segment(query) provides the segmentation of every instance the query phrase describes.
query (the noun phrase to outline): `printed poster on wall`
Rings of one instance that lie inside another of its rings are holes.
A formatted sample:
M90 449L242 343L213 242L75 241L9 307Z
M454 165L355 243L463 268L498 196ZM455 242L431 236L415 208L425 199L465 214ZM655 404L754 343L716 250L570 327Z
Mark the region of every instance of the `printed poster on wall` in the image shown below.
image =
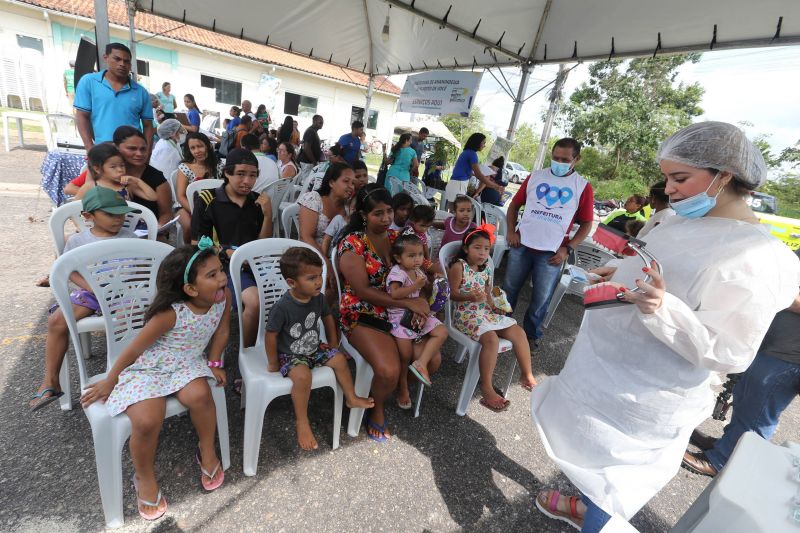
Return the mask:
M455 115L468 116L476 95L482 77L482 73L455 71L431 71L408 76L400 96L398 111L410 113L417 113L433 115Z

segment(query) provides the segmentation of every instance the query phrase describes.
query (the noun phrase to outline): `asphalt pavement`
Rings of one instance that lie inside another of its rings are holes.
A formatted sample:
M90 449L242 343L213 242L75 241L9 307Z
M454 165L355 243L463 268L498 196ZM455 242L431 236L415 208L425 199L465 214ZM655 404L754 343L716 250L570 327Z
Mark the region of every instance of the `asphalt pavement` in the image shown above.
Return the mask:
M404 531L493 531L552 532L568 530L566 526L542 516L531 503L537 491L552 486L571 493L570 484L548 458L530 421L529 394L518 386L511 386L509 410L496 414L480 406L475 396L465 417L454 414L465 367L452 362L453 344L447 341L443 366L424 398L419 419L391 406L387 420L394 436L387 444L375 444L362 433L355 439L346 435L347 411L343 416L341 448L331 451L332 395L329 391L314 391L310 406L312 425L321 447L315 452L302 452L296 444L290 398L275 399L267 411L256 477L245 477L242 470L243 415L238 397L227 391L232 464L220 489L206 495L199 484L199 469L194 462L195 434L187 416L168 419L160 439L155 469L170 507L166 516L153 524L138 518L132 486L124 484L125 524L119 531ZM6 407L0 411L0 531L96 531L104 529L90 427L80 408L61 412L56 403L31 416L26 402L41 381L47 310L53 302L49 289L34 287L34 281L48 270L54 258L46 221L52 204L37 187L43 151L16 149L0 155L0 227L6 228L0 247L6 260L7 287L0 303L0 403ZM710 481L681 469L670 483L632 519L632 525L643 532L667 532ZM582 307L575 297L566 296L534 357L536 379L559 373L581 322ZM799 407L796 401L784 415L775 442L800 439L798 428ZM123 451L124 480L129 480L133 472L127 447ZM722 423L708 420L702 427L714 436L722 433ZM227 358L235 361L238 340L234 326ZM498 362L497 383L510 367L509 355ZM104 353L104 337L93 335L93 354ZM88 363L95 372L103 371L104 357L96 355ZM528 294L524 294L516 312L519 318L527 303ZM79 386L73 369L73 391Z

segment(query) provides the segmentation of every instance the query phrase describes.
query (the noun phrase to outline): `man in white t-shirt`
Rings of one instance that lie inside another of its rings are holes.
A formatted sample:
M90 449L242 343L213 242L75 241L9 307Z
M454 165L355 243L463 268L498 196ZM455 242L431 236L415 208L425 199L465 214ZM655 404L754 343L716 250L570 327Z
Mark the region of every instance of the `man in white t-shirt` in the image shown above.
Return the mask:
M529 279L532 283L531 300L524 319L523 326L534 349L543 334L542 325L549 303L560 276L562 266L568 255L590 233L594 215L594 199L592 186L573 169L580 159L580 143L573 138L561 138L553 147L551 168L535 171L525 180L509 205L507 213L507 222L510 229L507 241L511 248L509 254L504 286L511 307L515 309L518 296ZM574 222L580 223L580 228L572 239L568 238L570 230ZM525 209L520 221L518 217L522 205Z

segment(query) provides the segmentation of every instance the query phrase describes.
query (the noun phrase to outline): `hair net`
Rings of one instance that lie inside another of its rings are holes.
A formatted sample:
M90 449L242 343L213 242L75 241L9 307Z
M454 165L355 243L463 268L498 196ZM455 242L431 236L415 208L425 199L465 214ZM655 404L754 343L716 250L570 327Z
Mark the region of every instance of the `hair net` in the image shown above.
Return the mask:
M168 119L159 124L157 129L157 133L160 139L169 139L182 129L181 123L176 119Z
M738 127L722 122L710 121L691 125L675 133L662 143L656 155L658 161L668 160L698 168L712 168L732 173L734 179L753 191L761 186L767 178L767 168L761 152Z

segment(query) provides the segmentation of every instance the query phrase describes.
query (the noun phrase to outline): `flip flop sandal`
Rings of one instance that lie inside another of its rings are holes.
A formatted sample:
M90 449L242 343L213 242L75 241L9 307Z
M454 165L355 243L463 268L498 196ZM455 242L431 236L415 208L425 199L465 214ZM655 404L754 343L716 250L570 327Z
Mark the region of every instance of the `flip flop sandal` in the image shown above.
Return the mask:
M399 408L403 410L408 410L412 409L413 405L412 401L410 400L406 403L402 403L399 401L396 402L398 407Z
M430 387L431 385L431 381L425 378L421 371L417 368L417 361L416 361L409 365L409 369L417 378L423 385ZM410 409L410 403L408 407Z
M483 406L495 412L501 412L506 410L510 404L510 400L503 398L502 402L496 403L491 403L482 397L479 403Z
M211 473L210 473L203 468L201 461L201 457L200 450L198 449L195 457L201 471L201 484L206 491L212 491L220 487L224 481L224 472L221 461L219 461ZM215 477L218 473L221 474L215 482ZM204 480L207 477L209 481Z
M385 434L386 430L386 422L382 425L372 422L368 417L364 419L368 428L381 433L377 436L367 431L367 436L374 441L380 443L384 443L389 439Z
M152 502L141 499L138 495L138 481L135 475L132 478L137 500L137 510L142 518L149 521L153 521L162 517L166 512L168 508L167 501L163 496L161 490L158 491L156 501ZM143 510L143 506L157 507L154 511L148 512ZM159 508L163 500L163 509Z
M38 400L37 403L29 408L29 412L34 412L57 400L64 395L64 391L56 391L54 388L48 387L31 396L30 400Z
M576 529L581 531L583 524L583 518L577 513L577 502L581 499L573 495L569 497L569 512L560 511L557 507L558 501L561 496L559 490L551 490L551 496L548 502L547 495L547 491L540 492L536 497L535 502L536 507L544 514L550 518L564 522L570 525Z

